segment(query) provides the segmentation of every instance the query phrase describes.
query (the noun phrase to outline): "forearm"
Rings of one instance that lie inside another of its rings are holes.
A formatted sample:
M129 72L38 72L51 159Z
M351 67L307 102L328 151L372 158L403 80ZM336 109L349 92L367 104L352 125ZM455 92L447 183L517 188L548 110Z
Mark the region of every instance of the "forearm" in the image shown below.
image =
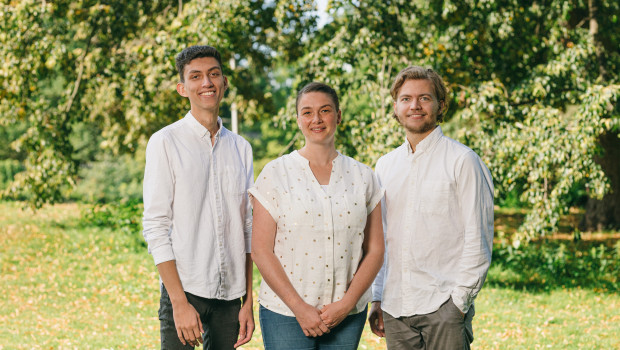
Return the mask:
M170 261L163 262L157 265L157 268L163 283L170 298L173 308L180 303L187 303L187 298L184 291L176 266L176 260L168 260Z
M252 257L258 268L261 273L263 279L282 301L293 311L294 311L299 304L304 302L295 289L286 274L281 264L273 252L265 251L263 252L254 248L252 253Z
M252 305L253 301L253 297L252 293L253 289L253 263L252 258L250 253L246 253L246 295L242 299L243 305L247 304Z
M363 295L370 287L373 282L375 277L381 268L383 260L383 252L373 251L364 256L342 300L352 309Z
M365 229L365 238L362 246L364 254L352 281L351 282L343 299L352 309L366 290L370 287L378 273L382 268L385 249L383 234L382 221L381 206L378 204L368 217Z

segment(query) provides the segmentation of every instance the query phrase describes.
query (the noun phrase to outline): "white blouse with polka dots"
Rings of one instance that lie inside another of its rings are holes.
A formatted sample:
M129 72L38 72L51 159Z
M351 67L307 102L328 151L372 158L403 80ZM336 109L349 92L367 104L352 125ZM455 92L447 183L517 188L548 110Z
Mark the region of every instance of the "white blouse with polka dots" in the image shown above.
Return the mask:
M384 192L371 168L349 157L339 154L333 161L329 184L322 188L311 171L308 160L295 151L266 164L249 193L270 213L277 225L274 251L294 288L305 302L320 309L325 305L342 299L357 269L363 254L362 247L367 217L381 200ZM257 301L266 308L281 315L294 316L292 312L263 280ZM362 312L371 298L370 288L359 300L351 314Z

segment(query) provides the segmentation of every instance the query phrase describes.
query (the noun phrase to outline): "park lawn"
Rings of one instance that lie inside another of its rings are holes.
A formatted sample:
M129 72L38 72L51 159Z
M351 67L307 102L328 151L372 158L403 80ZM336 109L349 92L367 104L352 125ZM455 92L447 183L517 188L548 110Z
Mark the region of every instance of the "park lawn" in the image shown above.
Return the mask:
M35 213L21 209L21 203L1 202L0 207L0 271L0 349L159 349L159 327L157 315L159 293L157 272L145 248L135 243L137 239L121 231L86 225L80 218L85 206L65 204L45 208ZM516 290L493 282L503 272L491 269L488 282L476 300L477 315L474 319L475 340L472 349L620 349L620 298L618 294L585 287ZM372 335L366 326L359 349L385 349L385 342ZM244 349L263 349L259 328ZM255 287L260 280L255 272Z

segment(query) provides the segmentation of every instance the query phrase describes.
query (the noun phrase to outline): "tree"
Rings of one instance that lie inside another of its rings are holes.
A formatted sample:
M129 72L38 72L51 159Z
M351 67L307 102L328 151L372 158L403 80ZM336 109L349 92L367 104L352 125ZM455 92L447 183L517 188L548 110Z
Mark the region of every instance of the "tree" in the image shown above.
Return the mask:
M605 174L597 160L613 155L614 149L605 149L601 138L617 141L620 119L618 106L620 53L620 35L616 29L620 8L616 1L492 1L363 1L334 0L329 2L333 20L315 35L306 54L301 60L298 85L310 80L321 80L338 87L343 98L344 122L339 131L347 136L338 139L346 152L369 164L404 140L390 117L389 83L399 70L413 64L434 67L447 81L451 90L451 119L446 126L454 135L479 153L493 173L498 198L516 190L530 211L514 243L556 231L560 215L567 211L575 188L585 188L590 196L600 199L610 190L610 181L618 181L618 176ZM618 196L620 186L615 182L613 196ZM289 111L281 113L282 118L293 114L289 103Z
M91 129L99 131L102 139L101 146L117 154L134 152L155 131L184 115L189 105L176 94L174 86L178 80L174 67L174 56L186 46L199 43L211 45L221 49L225 64L233 58L239 63L234 70L225 70L232 84L227 100L234 100L246 119L276 113L265 84L274 55L283 60L294 60L299 54L299 42L314 25L314 18L310 11L311 3L304 1L194 1L190 2L157 0L127 1L112 0L46 1L25 0L21 1L3 1L0 10L1 18L0 53L6 59L0 69L0 113L3 125L26 124L27 130L13 145L15 149L27 152L24 171L19 174L5 195L32 194L31 205L37 207L62 199L75 184L79 163L74 157L75 150L68 137L77 125L88 124Z

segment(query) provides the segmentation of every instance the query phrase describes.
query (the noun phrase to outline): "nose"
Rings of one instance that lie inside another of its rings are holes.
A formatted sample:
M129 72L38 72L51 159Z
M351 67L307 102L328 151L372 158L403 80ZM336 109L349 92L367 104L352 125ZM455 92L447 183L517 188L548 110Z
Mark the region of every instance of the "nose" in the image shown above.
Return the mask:
M415 110L419 109L420 107L420 101L418 99L414 98L411 102L410 105L410 109Z
M202 85L206 87L210 87L213 86L213 83L208 75L207 74L203 80L203 84Z
M313 116L312 121L315 123L320 123L322 122L322 118L321 117L320 112L316 112L318 113L314 113Z

